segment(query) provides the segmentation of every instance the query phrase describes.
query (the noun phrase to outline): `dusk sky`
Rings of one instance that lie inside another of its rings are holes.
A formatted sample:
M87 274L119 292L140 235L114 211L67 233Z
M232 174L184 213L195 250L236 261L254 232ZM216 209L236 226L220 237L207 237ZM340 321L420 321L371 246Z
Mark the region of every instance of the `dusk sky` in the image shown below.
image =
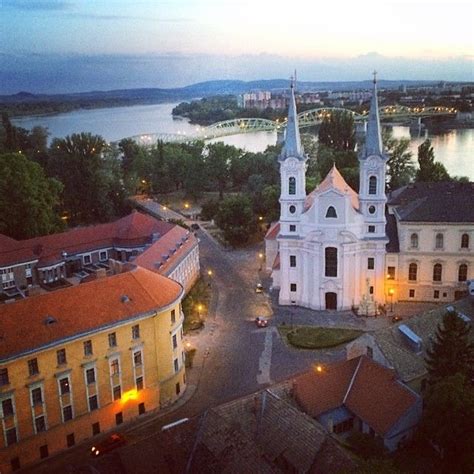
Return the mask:
M357 1L272 0L235 1L215 0L133 1L115 0L3 0L1 11L1 41L0 50L3 66L0 71L1 91L11 93L17 90L56 91L84 90L93 87L102 89L120 87L172 87L209 79L247 79L287 77L292 64L299 68L301 80L365 79L373 67L378 67L387 79L426 79L473 80L473 3L468 0L443 1L417 0L399 0L388 2Z

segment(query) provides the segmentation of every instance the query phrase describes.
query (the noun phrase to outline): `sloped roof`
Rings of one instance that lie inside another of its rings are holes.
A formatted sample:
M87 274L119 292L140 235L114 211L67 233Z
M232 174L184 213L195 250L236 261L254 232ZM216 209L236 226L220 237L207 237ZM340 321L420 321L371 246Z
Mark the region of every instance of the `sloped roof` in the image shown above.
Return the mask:
M176 224L160 221L142 213L135 211L129 215L110 223L100 224L92 226L80 227L64 232L13 242L8 237L2 236L0 248L0 267L29 261L39 260L39 265L47 265L57 263L63 260L62 252L66 252L70 255L91 251L112 246L131 246L144 245L149 242L152 234L157 233L162 236L172 229ZM3 245L4 241L8 245Z
M38 295L0 306L0 359L6 359L43 346L55 343L70 337L97 330L144 313L162 308L175 302L183 291L179 283L140 267L130 271L44 294ZM52 317L56 322L49 324L44 323L48 317Z
M272 265L272 269L280 270L280 253L278 252Z
M338 170L335 163L325 178L306 198L304 208L305 211L311 208L317 196L332 189L336 190L343 194L349 196L352 206L355 210L359 210L359 196L346 182Z
M386 212L386 234L390 241L386 245L386 251L390 253L398 253L400 250L398 232L395 215Z
M379 364L366 356L361 356L357 358L326 366L321 373L314 371L309 372L297 378L294 385L296 398L306 412L314 417L344 405L358 417L362 419L380 435L385 435L396 422L418 401L419 397L398 381L394 371Z
M278 222L273 222L270 226L265 236L265 240L276 240L280 230L280 223Z
M438 182L434 183L418 182L403 187L391 193L388 197L388 205L395 207L399 222L445 222L474 223L474 182L465 183L453 182Z

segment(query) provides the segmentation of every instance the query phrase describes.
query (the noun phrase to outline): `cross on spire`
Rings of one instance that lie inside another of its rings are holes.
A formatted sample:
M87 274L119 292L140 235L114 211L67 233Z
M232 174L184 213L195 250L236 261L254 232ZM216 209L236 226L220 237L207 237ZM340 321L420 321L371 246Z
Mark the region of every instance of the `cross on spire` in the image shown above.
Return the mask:
M373 74L374 77L373 82L375 85L377 81L377 72L375 69L372 74Z

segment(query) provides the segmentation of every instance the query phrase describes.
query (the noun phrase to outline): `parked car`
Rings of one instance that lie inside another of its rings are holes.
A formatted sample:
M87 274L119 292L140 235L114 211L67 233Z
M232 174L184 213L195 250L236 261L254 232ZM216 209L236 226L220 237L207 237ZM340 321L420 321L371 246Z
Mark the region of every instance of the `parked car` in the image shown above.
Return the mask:
M199 224L195 223L192 223L190 227L191 227L192 230L198 230L200 229Z
M264 328L268 326L268 320L260 316L259 316L255 318L255 322L258 328Z
M262 293L263 291L263 287L261 283L259 283L256 285L255 292L258 293Z
M98 456L104 454L117 448L125 444L126 441L123 435L118 433L113 433L103 440L96 445L91 448L91 456Z
M395 315L392 318L392 323L396 323L401 321L404 319L401 316Z

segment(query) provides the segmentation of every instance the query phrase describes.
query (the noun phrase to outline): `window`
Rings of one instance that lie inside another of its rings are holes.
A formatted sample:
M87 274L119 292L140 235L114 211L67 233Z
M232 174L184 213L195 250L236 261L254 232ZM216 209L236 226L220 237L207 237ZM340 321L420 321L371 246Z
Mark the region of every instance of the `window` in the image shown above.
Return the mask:
M112 376L117 375L120 373L120 369L119 360L117 359L113 359L110 363L110 371Z
M374 288L373 286L369 286L369 294L371 294L371 296L374 292Z
M8 385L9 383L8 369L7 368L3 368L1 369L0 370L0 386Z
M395 267L391 266L388 266L387 269L387 279L390 280L394 280L395 278Z
M433 281L440 282L441 282L442 278L442 265L439 263L438 263L433 266Z
M325 218L337 218L337 214L335 208L333 206L329 206L327 210Z
M333 428L333 432L337 434L340 433L346 432L352 429L353 427L353 417L349 419L344 421L340 423L335 424Z
M373 348L369 346L367 346L366 349L366 353L369 358L373 358Z
M368 233L375 233L375 226L373 225L369 225L368 228Z
M469 248L469 235L467 233L463 233L461 237L461 248Z
M57 363L58 365L62 365L67 363L66 352L66 350L65 349L61 349L57 351Z
M33 359L28 360L28 367L29 375L32 376L33 376L39 373L38 360L35 358Z
M418 234L416 233L412 233L410 237L410 242L411 248L418 248Z
M143 390L144 385L143 382L143 377L141 376L136 378L136 390L138 391Z
M116 333L114 332L115 333L110 333L108 336L109 347L112 348L117 346L117 342Z
M91 264L91 255L87 254L89 255L83 255L83 263L84 265L88 265Z
M296 292L297 290L297 284L295 283L291 283L290 286L290 291L292 292Z
M173 349L176 349L177 347L177 337L175 333L172 337L172 343Z
M48 445L47 444L45 445L40 446L40 458L43 459L48 457L49 455Z
M20 462L19 457L15 457L10 460L11 466L12 471L16 471L20 469L21 467L21 466Z
M325 250L325 277L337 277L337 248L331 247L327 247Z
M292 205L291 206L290 204L289 209L290 214L294 214L296 211L296 206Z
M440 294L439 290L434 290L434 296L433 294L434 299L439 299L439 292Z
M291 232L296 232L296 225L291 225L290 223L289 230Z
M296 181L295 177L289 177L288 185L289 187L289 194L291 195L295 195L296 193Z
M134 365L137 366L141 366L142 364L142 352L140 351L135 351L133 355Z
M14 414L13 403L12 399L10 398L2 400L2 416L5 418L13 415Z
M140 337L140 329L138 324L133 326L132 327L132 339L139 339Z
M460 266L459 264L458 275L458 281L461 282L467 281L467 271L468 269L467 264L461 264Z
M92 424L92 435L94 436L100 434L100 423L98 422Z
M84 341L83 345L84 349L84 356L89 356L93 355L92 341L90 340L86 340L88 341Z
M138 411L139 415L141 415L145 413L145 405L142 401L138 406Z
M171 310L171 324L175 324L176 320L176 312L173 308L173 310Z
M369 194L373 195L376 194L377 194L377 179L375 176L371 176L369 179Z
M435 244L435 248L438 249L443 249L444 245L444 237L442 233L438 233L437 235L436 233Z
M414 289L410 289L409 292L409 296L410 298L414 298L415 296L415 291Z
M113 387L113 400L117 400L121 398L121 386L119 385Z
M417 264L415 263L410 263L409 265L408 280L411 281L416 281L417 279Z
M108 257L108 253L106 249L105 251L100 251L99 256L99 260L103 262L104 261L106 261Z
M294 255L290 255L290 267L296 267L296 256Z
M373 257L369 257L368 260L367 267L369 270L373 270L375 266L375 259Z
M6 442L7 446L9 446L16 443L17 441L17 434L16 427L12 427L14 428L6 429L5 432Z
M72 406L66 406L64 407L63 408L63 421L66 422L72 419L73 417Z
M375 214L376 211L376 207L372 205L370 206L369 206L368 210L370 214Z
M42 391L41 387L38 387L31 390L31 401L33 406L40 405L42 405L43 401L42 396Z
M116 425L119 425L123 423L123 413L121 412L117 413L116 412L115 417Z
M35 429L36 433L38 433L46 431L46 427L45 420L44 416L40 416L36 418L35 419Z
M180 383L178 383L180 382L176 383L175 387L176 395L179 395L180 393Z
M176 357L176 359L174 359L174 370L176 374L179 370L179 361Z
M75 445L75 438L74 433L73 433L66 435L66 441L67 447L71 447Z
M90 369L86 369L86 380L87 384L90 384L95 383L96 380L95 375L95 369L93 368L88 368Z
M64 394L70 393L70 388L69 379L70 378L66 377L59 380L60 392L61 395L66 395Z
M90 396L88 400L89 404L89 411L92 411L98 409L98 400L97 395L92 395L94 396Z

